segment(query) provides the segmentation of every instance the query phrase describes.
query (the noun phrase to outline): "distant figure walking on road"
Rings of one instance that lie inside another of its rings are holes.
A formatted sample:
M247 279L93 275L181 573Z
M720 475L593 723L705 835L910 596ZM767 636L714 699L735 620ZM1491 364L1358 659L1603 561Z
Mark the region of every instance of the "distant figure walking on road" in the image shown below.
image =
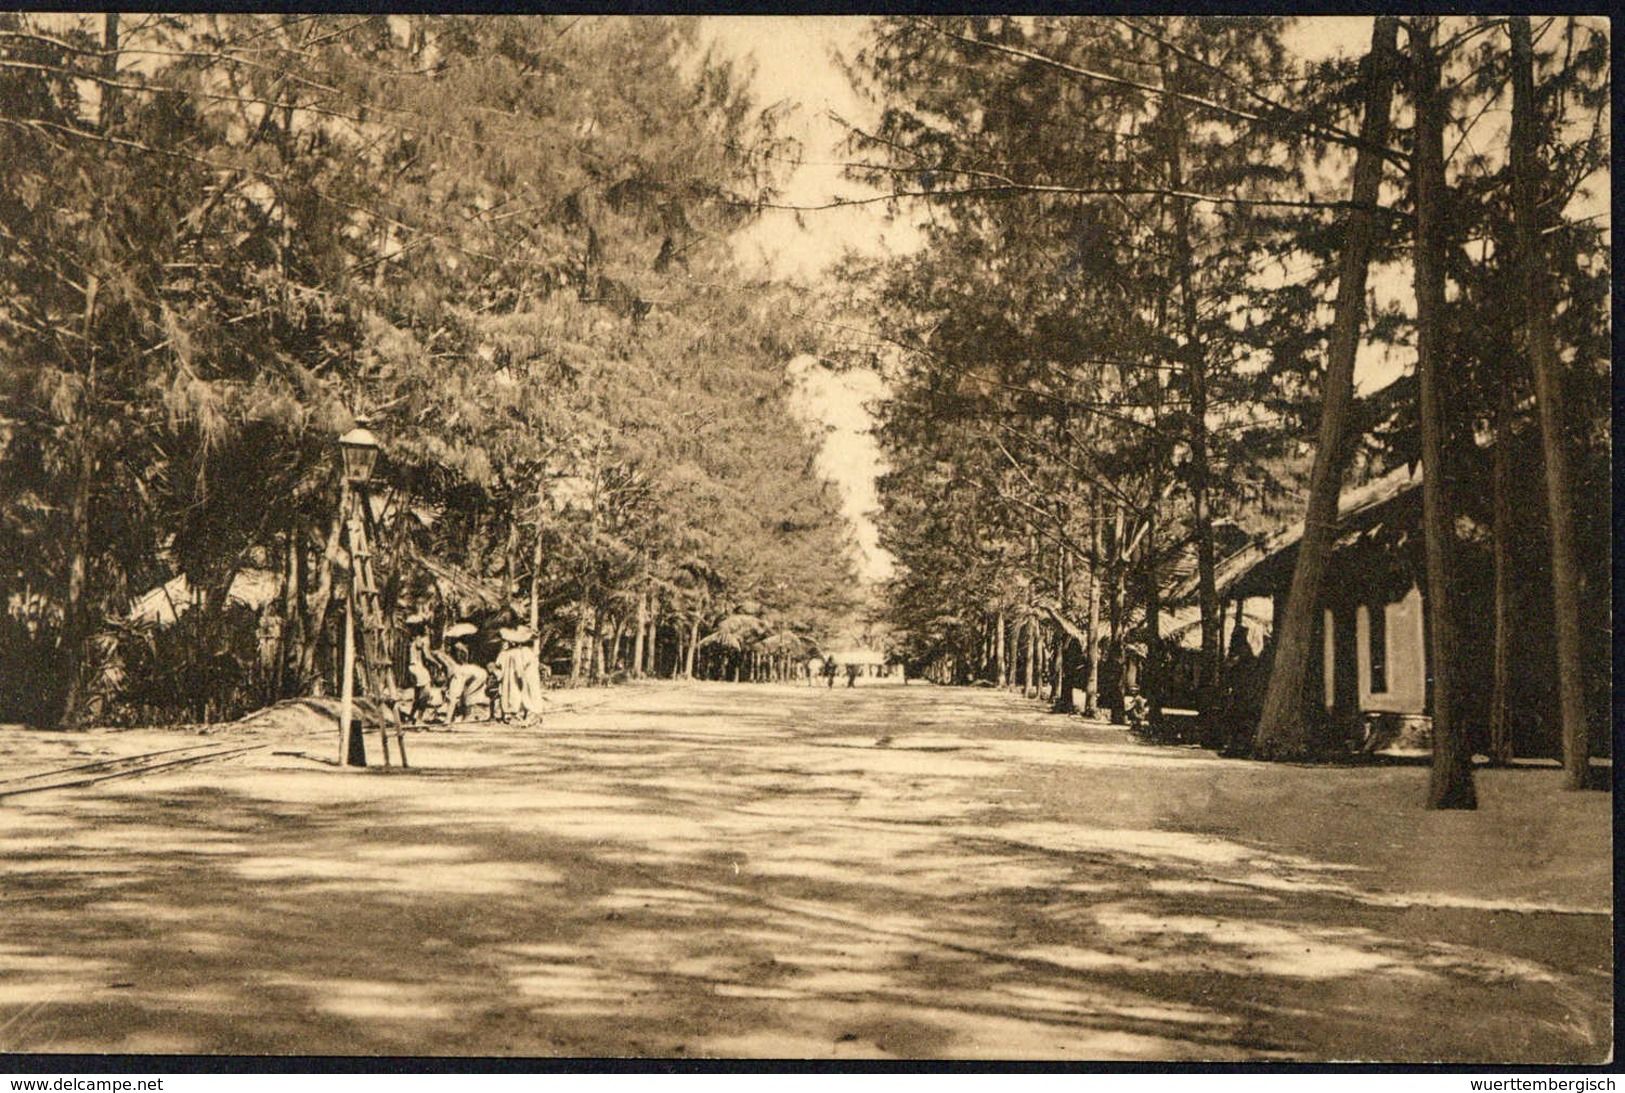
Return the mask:
M861 670L859 665L852 663L846 666L847 687L851 688L855 686L855 681Z
M833 658L824 660L823 671L826 681L826 686L832 688L837 674L838 666Z

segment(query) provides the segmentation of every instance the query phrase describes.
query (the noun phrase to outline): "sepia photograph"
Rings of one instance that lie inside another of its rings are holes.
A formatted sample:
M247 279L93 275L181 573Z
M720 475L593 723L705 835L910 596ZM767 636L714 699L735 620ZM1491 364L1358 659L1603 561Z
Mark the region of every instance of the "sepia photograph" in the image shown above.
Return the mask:
M1595 1068L1614 1065L1611 23L1605 14L488 14L201 10L0 14L0 1068L18 1074L217 1068L568 1066L883 1068L898 1061L1188 1071L1292 1065Z

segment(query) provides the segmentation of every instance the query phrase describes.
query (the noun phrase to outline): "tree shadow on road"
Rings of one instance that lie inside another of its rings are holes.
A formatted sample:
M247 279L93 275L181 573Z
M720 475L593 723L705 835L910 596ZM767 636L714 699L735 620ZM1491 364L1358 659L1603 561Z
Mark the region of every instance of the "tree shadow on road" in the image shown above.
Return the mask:
M1472 907L1424 908L1369 898L1338 868L1205 834L1036 820L987 791L995 754L845 756L822 748L680 747L663 734L640 756L613 739L541 741L516 765L369 774L249 772L216 785L159 782L122 792L42 796L9 813L0 850L6 917L0 940L0 1051L230 1054L911 1057L1179 1060L1599 1061L1609 1050L1610 923L1605 916L1557 916L1573 961L1557 967L1513 941L1528 916Z

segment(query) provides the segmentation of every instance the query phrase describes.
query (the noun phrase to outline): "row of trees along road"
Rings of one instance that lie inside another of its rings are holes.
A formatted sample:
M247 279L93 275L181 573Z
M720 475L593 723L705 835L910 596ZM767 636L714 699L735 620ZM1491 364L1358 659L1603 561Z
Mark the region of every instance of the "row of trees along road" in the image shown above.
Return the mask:
M577 677L609 671L762 673L825 638L846 610L851 564L833 490L812 471L813 440L790 413L783 362L813 344L785 318L779 289L748 282L730 265L726 241L775 191L776 111L752 105L741 73L702 51L692 20L268 14L0 16L0 249L0 588L5 718L69 724L100 718L225 716L277 695L310 692L330 659L345 573L337 517L336 436L365 412L386 443L381 485L391 600L435 607L443 621L469 610L509 607L539 629ZM182 573L200 603L162 632L130 621L130 601ZM276 574L269 648L227 592L247 568Z
M1605 24L1569 18L1376 18L1365 58L1304 63L1293 55L1289 19L1122 17L885 18L850 70L880 108L876 128L851 128L852 175L879 188L884 201L928 205L924 247L906 258L850 264L851 283L869 296L894 392L879 429L890 468L882 480L883 542L900 562L890 610L913 659L943 678L986 677L1036 690L1045 675L1060 707L1080 688L1093 708L1133 646L1146 652L1143 683L1155 724L1170 683L1163 624L1169 591L1192 575L1201 616L1196 705L1211 719L1224 683L1216 565L1222 550L1308 513L1261 718L1248 728L1256 755L1298 759L1316 748L1302 695L1340 490L1403 463L1422 464L1435 756L1430 805L1473 808L1472 748L1508 759L1513 636L1541 622L1512 608L1512 584L1539 578L1558 653L1544 685L1558 694L1569 785L1585 782L1588 720L1607 714L1608 257L1606 220L1586 215L1608 189L1608 42ZM1457 668L1466 657L1495 664L1493 708L1466 717ZM1353 385L1356 355L1390 362L1397 379L1362 399ZM1521 477L1545 475L1542 511L1512 520L1509 501ZM1544 458L1511 465L1515 439L1535 429ZM1493 563L1496 581L1477 602L1465 573Z

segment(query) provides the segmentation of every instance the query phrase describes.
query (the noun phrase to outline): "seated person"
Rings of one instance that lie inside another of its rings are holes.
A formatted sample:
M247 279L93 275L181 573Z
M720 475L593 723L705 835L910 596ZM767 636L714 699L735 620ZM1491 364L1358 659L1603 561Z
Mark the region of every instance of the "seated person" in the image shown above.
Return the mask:
M485 668L472 662L467 644L458 641L453 643L449 655L443 648L433 654L445 669L448 677L443 719L447 724L456 719L460 711L466 714L466 719L490 719L490 700L486 693L488 673Z

